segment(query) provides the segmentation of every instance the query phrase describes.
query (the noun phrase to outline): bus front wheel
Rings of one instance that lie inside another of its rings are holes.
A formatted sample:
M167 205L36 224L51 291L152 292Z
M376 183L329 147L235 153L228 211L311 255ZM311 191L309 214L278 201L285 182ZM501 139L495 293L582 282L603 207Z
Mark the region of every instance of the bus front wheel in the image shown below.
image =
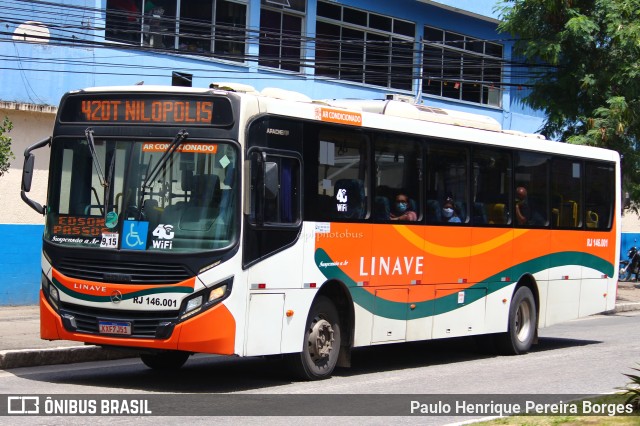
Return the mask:
M532 345L536 334L537 324L537 313L535 299L531 290L527 287L521 287L516 290L509 309L508 328L507 332L497 336L497 341L498 347L503 354L512 355L518 355L528 352Z
M298 378L305 380L322 380L330 377L337 363L341 341L341 332L339 315L332 301L326 297L320 295L314 302L310 310L304 335L303 348L302 352L289 355L288 361L294 375Z
M141 354L140 357L143 363L149 368L157 370L176 370L182 367L190 356L190 352L172 351L167 352L161 352L150 354Z

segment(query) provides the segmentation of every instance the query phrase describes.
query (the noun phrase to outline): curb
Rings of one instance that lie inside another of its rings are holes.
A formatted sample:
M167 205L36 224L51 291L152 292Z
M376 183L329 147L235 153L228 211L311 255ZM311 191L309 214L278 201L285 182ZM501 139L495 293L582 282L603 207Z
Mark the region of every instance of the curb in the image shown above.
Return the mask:
M133 355L129 352L106 349L96 346L75 346L71 347L67 347L39 349L5 350L0 352L0 369L5 369L48 365L65 364L94 361L114 360L133 357Z
M625 303L617 304L616 306L613 310L604 312L604 314L610 315L623 312L635 311L640 310L640 302L627 302L629 303Z

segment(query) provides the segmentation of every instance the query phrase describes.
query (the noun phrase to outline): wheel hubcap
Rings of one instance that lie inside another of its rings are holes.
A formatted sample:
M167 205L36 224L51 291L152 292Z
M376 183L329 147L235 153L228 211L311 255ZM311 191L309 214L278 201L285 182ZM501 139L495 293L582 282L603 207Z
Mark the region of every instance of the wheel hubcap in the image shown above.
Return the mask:
M518 307L515 322L515 328L517 337L521 342L527 340L528 336L529 337L532 324L531 323L531 306L527 303L521 303Z
M334 330L329 322L321 318L317 318L312 327L309 336L308 342L310 357L316 362L324 360L328 358L333 347L334 337Z

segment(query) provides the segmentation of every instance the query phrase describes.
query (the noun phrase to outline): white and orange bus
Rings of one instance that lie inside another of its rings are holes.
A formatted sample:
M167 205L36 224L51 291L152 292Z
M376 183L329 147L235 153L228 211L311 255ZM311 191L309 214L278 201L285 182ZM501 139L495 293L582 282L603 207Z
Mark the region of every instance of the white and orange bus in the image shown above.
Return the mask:
M615 303L620 216L619 154L611 151L544 140L538 136L505 131L492 119L389 99L372 101L313 101L300 94L269 88L259 93L246 86L214 85L208 89L142 86L94 88L67 93L61 101L52 137L26 149L22 198L45 217L42 261L41 338L51 340L62 339L137 350L145 364L153 368L179 368L193 352L246 356L282 355L302 379L328 378L336 366L348 366L353 347L474 335L508 354L525 353L537 339L538 328L612 309ZM29 198L35 148L51 147L47 206Z

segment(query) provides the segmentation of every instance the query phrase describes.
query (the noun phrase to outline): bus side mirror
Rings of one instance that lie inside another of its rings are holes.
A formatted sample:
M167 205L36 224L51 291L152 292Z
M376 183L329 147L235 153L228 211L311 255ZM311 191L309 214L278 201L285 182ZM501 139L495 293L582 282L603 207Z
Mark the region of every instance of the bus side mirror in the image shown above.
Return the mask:
M22 177L21 188L21 197L24 202L40 214L45 214L45 208L40 204L27 197L26 193L30 192L32 183L35 160L35 158L31 151L51 144L51 138L47 138L27 148L24 153L24 160Z
M26 192L30 192L31 188L35 158L33 154L29 153L29 154L25 156L22 175L22 182L21 189Z
M278 164L274 162L265 162L264 167L264 179L265 199L272 200L276 199L279 193L279 181Z

